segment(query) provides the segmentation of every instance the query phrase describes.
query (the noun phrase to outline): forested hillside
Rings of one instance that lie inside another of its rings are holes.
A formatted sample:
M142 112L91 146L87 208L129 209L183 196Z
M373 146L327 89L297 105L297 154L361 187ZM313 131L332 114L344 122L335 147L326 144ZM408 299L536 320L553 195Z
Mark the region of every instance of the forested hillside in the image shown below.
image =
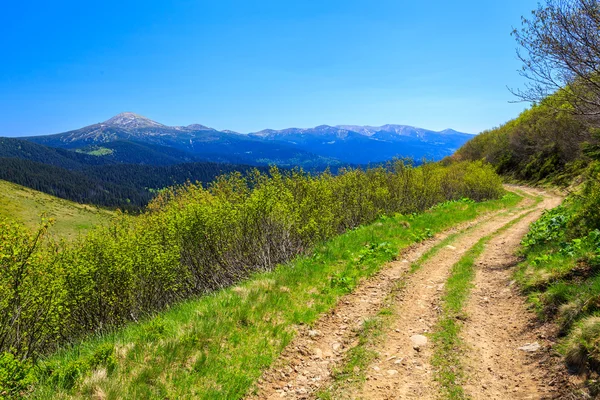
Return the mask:
M483 132L468 142L456 152L453 158L460 160L484 160L491 163L496 168L497 172L514 179L533 183L544 181L566 185L587 166L593 160L595 146L600 138L598 131L581 116L574 114L568 103L560 99L559 95L553 95L525 111L517 118L497 128Z
M47 163L18 158L0 158L0 179L8 181L65 199L77 202L132 211L140 211L155 196L157 191L170 186L182 184L188 181L207 184L220 175L237 171L246 173L255 168L265 172L267 167L253 167L241 165L212 163L191 163L162 166L127 164L89 165L64 157L49 158L49 153L45 150L42 157L31 157L37 160L47 160ZM69 166L67 168L56 165Z
M24 140L0 137L0 158L17 158L46 164L67 169L79 169L85 166L112 164L112 161L107 159L63 149L49 147Z
M119 208L131 211L140 210L154 195L145 188L100 181L91 177L80 171L74 171L38 162L14 158L0 158L0 179L15 183L54 196L80 203L84 203L113 208Z
M115 163L152 165L170 165L182 163L189 163L197 161L207 161L193 155L173 148L146 143L142 143L130 141L114 141L77 149L76 152L92 155L99 159L103 159L106 164Z

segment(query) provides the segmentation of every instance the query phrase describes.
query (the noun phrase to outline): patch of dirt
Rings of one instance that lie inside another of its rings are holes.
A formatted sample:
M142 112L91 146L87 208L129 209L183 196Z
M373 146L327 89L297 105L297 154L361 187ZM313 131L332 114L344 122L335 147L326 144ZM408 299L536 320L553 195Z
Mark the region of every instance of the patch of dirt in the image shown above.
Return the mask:
M522 237L527 233L529 225L539 217L543 209L552 208L560 204L560 198L552 195L546 195L544 202L532 213L506 231L491 240L477 263L473 289L466 308L468 318L463 328L462 338L468 348L463 362L468 380L464 385L465 392L470 398L487 400L568 398L569 387L576 384L575 379L567 375L565 368L559 366L559 358L552 351L555 334L553 326L542 326L538 323L535 315L529 310L512 277L518 259L514 254L518 248Z

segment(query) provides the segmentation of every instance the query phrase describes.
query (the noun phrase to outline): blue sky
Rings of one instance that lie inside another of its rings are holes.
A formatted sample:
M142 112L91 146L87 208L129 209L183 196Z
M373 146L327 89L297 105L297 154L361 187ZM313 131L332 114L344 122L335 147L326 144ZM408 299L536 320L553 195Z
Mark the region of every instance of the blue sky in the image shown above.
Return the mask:
M406 124L439 130L449 127L474 134L515 117L528 105L508 103L513 98L506 88L522 86L511 28L520 24L520 18L536 7L537 1L523 0L441 0L419 1L386 0L256 1L59 1L5 1L0 18L0 136L14 136L57 133L102 121L122 111L132 111L169 125L200 124L247 133L265 128L308 127L324 124L382 125L388 123Z

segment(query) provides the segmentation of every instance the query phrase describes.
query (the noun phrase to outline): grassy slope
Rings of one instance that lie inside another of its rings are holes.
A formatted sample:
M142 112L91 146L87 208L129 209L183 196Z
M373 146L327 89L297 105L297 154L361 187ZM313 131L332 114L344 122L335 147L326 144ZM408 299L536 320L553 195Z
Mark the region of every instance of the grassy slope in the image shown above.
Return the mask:
M51 218L56 221L50 231L58 236L70 239L76 237L79 233L107 220L113 214L109 211L57 198L47 194L5 181L0 180L0 216L23 224L33 229L37 227L41 220L41 216L44 212L47 218Z
M582 197L570 196L561 206L547 213L537 222L531 226L529 234L524 238L523 260L515 276L542 320L551 320L558 324L562 337L557 348L563 355L572 372L588 373L588 388L593 396L600 396L600 385L597 378L600 367L600 231L585 224L580 232L574 230L569 223L583 206Z
M179 305L149 320L129 326L112 334L88 340L62 352L41 363L37 378L41 380L31 397L48 399L98 396L104 398L175 398L226 399L239 398L250 391L264 369L270 365L294 336L295 326L302 324L311 326L321 314L334 307L339 298L353 289L360 279L370 276L395 257L400 249L459 223L472 219L483 213L515 205L520 197L509 194L504 199L482 203L456 202L444 204L420 215L385 217L370 225L353 230L326 243L309 256L299 257L288 265L281 266L272 272L258 274L237 286Z

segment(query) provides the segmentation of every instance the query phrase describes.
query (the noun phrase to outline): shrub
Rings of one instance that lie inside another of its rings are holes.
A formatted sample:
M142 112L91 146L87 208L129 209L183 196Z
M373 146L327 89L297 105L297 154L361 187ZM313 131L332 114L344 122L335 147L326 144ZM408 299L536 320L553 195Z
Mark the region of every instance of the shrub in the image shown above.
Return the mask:
M162 191L143 214L134 218L124 214L118 215L109 225L96 228L73 244L56 243L46 236L46 222L34 233L6 222L0 223L0 351L9 351L21 359L31 358L92 333L99 333L160 310L178 301L226 287L258 271L269 270L299 254L308 252L316 245L338 234L395 213L409 214L425 210L440 202L469 198L475 200L496 198L503 193L501 183L491 166L481 163L427 164L417 167L401 160L386 166L364 170L348 169L335 176L331 174L310 175L299 170L282 172L274 167L268 175L256 171L244 177L238 174L220 177L208 187L190 184ZM69 386L84 372L95 365L94 361L84 365L76 364L52 374L60 385ZM391 251L382 245L366 249L362 256L362 263L377 253ZM352 277L340 277L333 285L352 286ZM107 360L110 369L110 352L97 356ZM160 335L162 327L157 326L149 335ZM418 239L426 239L431 234L424 230Z
M1 354L0 355L0 399L9 398L19 398L27 389L32 382L31 369L31 364L27 361L22 361L18 359L10 353L6 352Z
M564 343L562 349L565 355L565 359L569 367L578 372L582 372L590 368L597 369L600 365L600 317L592 316L583 320L572 332Z

